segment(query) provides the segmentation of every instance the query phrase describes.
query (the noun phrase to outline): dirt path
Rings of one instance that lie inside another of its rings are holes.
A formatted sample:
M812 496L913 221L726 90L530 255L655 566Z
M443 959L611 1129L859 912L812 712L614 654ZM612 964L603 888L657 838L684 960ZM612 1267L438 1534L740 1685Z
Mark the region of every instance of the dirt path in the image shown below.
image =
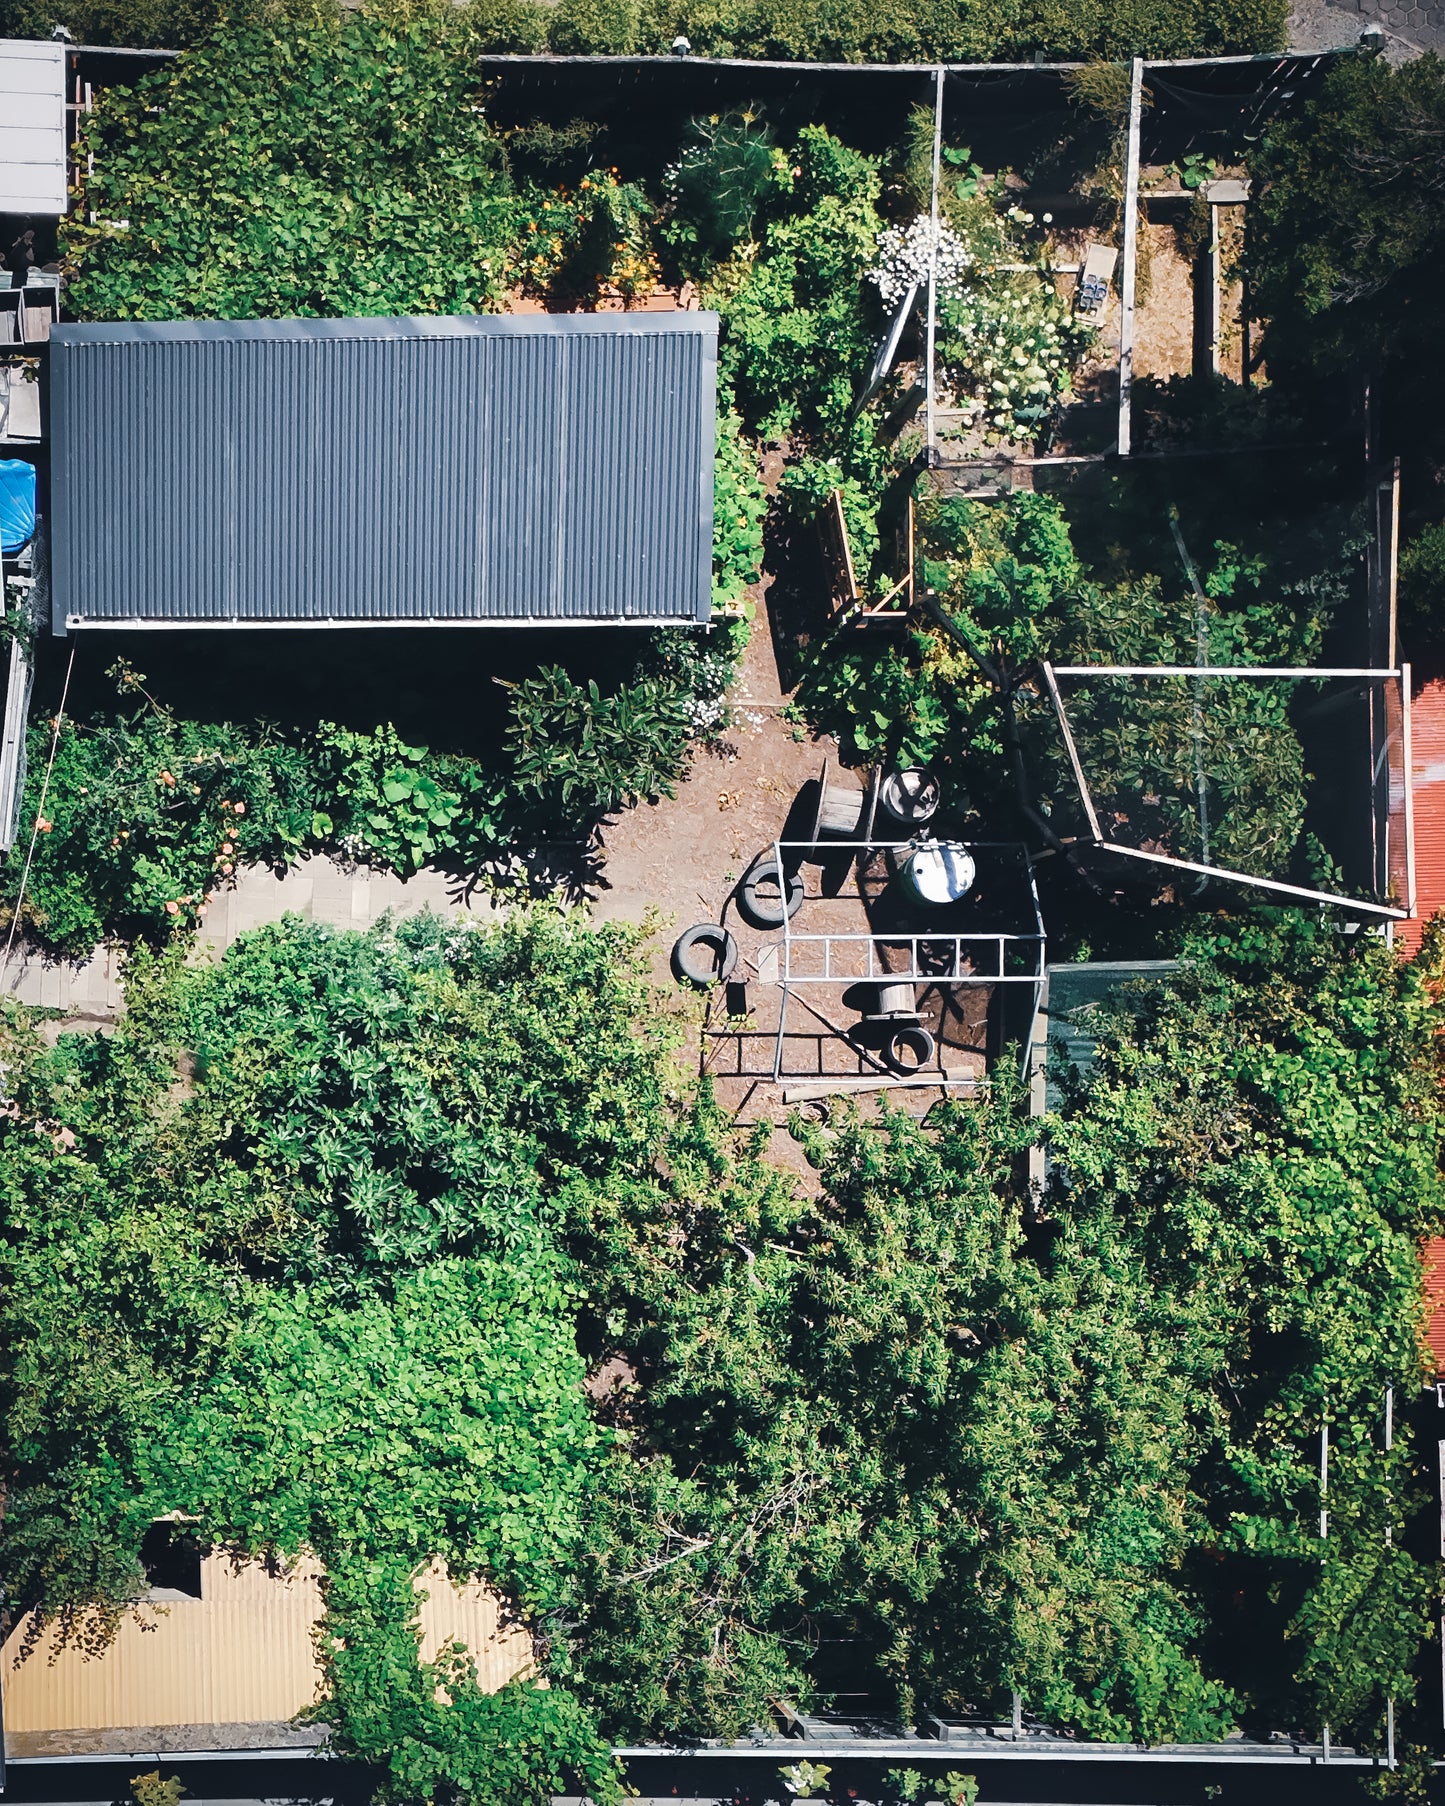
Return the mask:
M695 922L718 920L729 893L753 858L776 838L792 801L805 782L818 776L824 758L838 759L837 747L830 739L815 740L779 716L784 703L765 598L759 608L738 680L730 694L735 723L721 747L700 751L675 797L629 811L603 830L603 879L592 908L596 919L639 921L654 907L669 921L656 949L659 975L666 973L668 952L677 933Z

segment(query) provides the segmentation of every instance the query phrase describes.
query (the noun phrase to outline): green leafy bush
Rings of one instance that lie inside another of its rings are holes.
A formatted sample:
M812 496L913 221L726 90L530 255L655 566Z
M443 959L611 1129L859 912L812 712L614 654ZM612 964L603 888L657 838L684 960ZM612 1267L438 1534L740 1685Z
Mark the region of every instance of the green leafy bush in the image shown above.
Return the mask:
M1093 1071L1061 1075L1061 1111L1040 1126L1001 1065L990 1095L914 1119L839 1116L805 1136L817 1180L802 1188L708 1100L672 1102L675 1030L646 988L636 933L525 911L489 933L422 920L358 935L287 922L244 939L214 968L138 956L118 1032L47 1045L15 1009L0 1014L10 1113L0 1118L0 1430L7 1475L6 1598L98 1647L143 1585L136 1552L155 1513L182 1509L220 1546L284 1556L312 1547L325 1563L325 1712L339 1749L375 1763L394 1800L541 1801L564 1784L614 1798L606 1739L745 1730L778 1695L807 1704L820 1687L812 1637L845 1642L903 1716L1007 1706L1112 1740L1215 1739L1237 1725L1317 1725L1369 1740L1386 1696L1407 1713L1432 1596L1431 1571L1397 1534L1418 1502L1405 1438L1386 1454L1376 1435L1383 1387L1416 1379L1420 1237L1442 1227L1436 1003L1383 943L1284 915L1195 934L1175 978L1092 1018ZM413 1577L435 1557L495 1585L532 1626L547 1687L482 1695L456 1651L419 1663ZM581 1355L647 1376L588 1410ZM1328 1412L1333 1452L1328 1546L1317 1538L1317 1428ZM1030 1201L1021 1156L1043 1129L1053 1152L1047 1192Z
M92 725L64 722L28 881L24 925L50 947L85 954L111 929L125 933L204 921L209 899L243 863L284 861L310 840L319 799L314 775L304 751L265 731L203 726L152 710ZM53 731L48 721L31 727L28 783L22 822L34 823ZM8 860L8 889L14 896L27 849L24 836Z
M548 31L549 48L563 54L630 54L638 48L641 14L639 0L558 0Z
M555 816L599 816L643 800L674 794L674 782L694 725L691 700L674 689L648 677L609 696L602 693L593 679L581 686L560 667L551 667L513 687L507 747L516 783L543 811Z
M81 318L224 318L311 315L410 315L483 309L506 288L507 249L517 231L517 214L499 141L482 113L482 83L471 59L476 40L465 8L419 7L289 15L282 26L250 21L226 27L200 49L128 87L107 87L83 127L84 154L95 159L84 202L64 224L62 250L73 270L70 302Z
M736 612L744 608L745 588L761 579L764 552L763 525L768 501L758 470L757 452L743 434L740 418L731 409L719 412L714 471L714 545L712 606L717 611Z
M543 1626L572 1599L584 1502L613 1439L590 1421L574 1337L578 1274L554 1234L566 1188L651 1162L664 1103L661 1064L674 1032L661 1012L646 1008L635 933L542 911L487 933L424 919L358 936L291 921L249 936L212 968L138 956L131 969L128 1012L113 1036L71 1037L49 1050L19 1012L0 1021L12 1113L0 1125L4 1442L11 1524L2 1555L7 1601L97 1648L144 1588L140 1540L153 1517L180 1509L220 1546L287 1559L309 1548L324 1563L326 1715L337 1749L376 1762L395 1799L539 1804L580 1780L600 1802L617 1798L614 1768L584 1704L539 1653L544 1691L525 1682L485 1697L456 1652L419 1664L413 1576L439 1557L456 1577L485 1576L524 1619Z
M768 196L787 185L788 159L774 145L768 128L750 113L730 113L717 117L692 120L680 156L666 173L665 186L674 211L663 227L663 238L689 275L700 275L751 238L758 213Z
M822 128L802 130L791 154L787 184L761 215L761 240L715 270L704 289L704 301L719 308L723 322L718 369L749 429L766 438L824 427L839 431L849 413L857 383L873 352L873 323L862 296L861 280L873 259L880 222L877 207L881 186L877 162L849 148Z
M954 500L919 507L918 578L989 661L1018 677L1042 655L1059 664L1194 664L1203 633L1210 664L1302 664L1315 658L1334 595L1328 585L1265 583L1266 566L1219 541L1202 608L1179 578L1168 588L1155 576L1109 585L1096 580L1077 557L1063 510L1054 498L1023 493L996 507ZM1288 873L1300 847L1306 800L1305 758L1289 715L1295 688L1285 684L1101 679L1068 685L1069 716L1096 807L1125 845L1145 841L1174 854L1277 877ZM945 766L965 797L1008 810L1009 737L1018 734L1033 795L1073 832L1085 826L1052 706L1032 683L1014 689L1010 731L999 693L967 652L939 630L926 626L902 648L843 646L811 669L805 697L818 722L841 733L863 756Z
M887 0L880 5L823 0L643 0L565 0L556 10L535 0L468 0L468 21L482 46L494 51L531 52L547 48L572 54L665 53L681 30L699 54L786 59L900 62L1009 59L1042 52L1054 56L1164 56L1274 50L1284 44L1287 9L1281 0L1233 0L1207 7L1202 0L1137 0L1103 9L1033 0L1001 10L972 0ZM0 35L45 36L56 21L67 23L80 41L132 45L199 43L220 15L202 0L5 0L0 9Z
M1418 1503L1404 1438L1387 1456L1377 1437L1383 1386L1415 1383L1419 1273L1416 1239L1442 1223L1434 1004L1382 943L1288 916L1202 933L1185 945L1180 976L1089 1022L1100 1043L1092 1075L1065 1082L1046 1195L1030 1208L1018 1158L1033 1129L1000 1066L992 1099L943 1107L925 1128L897 1113L867 1124L843 1112L805 1140L818 1177L807 1195L728 1139L724 1117L704 1104L669 1139L662 1181L603 1187L578 1228L593 1252L592 1333L647 1377L618 1403L633 1458L603 1483L578 1649L604 1724L626 1736L728 1734L760 1719L770 1694L807 1703L816 1673L799 1621L892 1689L898 1715L1005 1710L1015 1689L1029 1712L1100 1738L1214 1740L1239 1723L1349 1726L1373 1738L1385 1697L1411 1698L1408 1653L1427 1632L1430 1567L1381 1534ZM1317 1539L1318 1423L1332 1422L1331 1541Z
M1399 562L1399 578L1401 611L1409 626L1435 638L1445 620L1445 522L1436 522L1426 526L1406 542L1401 551Z

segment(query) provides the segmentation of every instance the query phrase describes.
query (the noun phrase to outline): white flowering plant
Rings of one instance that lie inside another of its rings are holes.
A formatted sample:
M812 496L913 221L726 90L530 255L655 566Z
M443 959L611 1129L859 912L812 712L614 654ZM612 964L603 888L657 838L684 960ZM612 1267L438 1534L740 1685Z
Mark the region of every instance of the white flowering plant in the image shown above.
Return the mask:
M1072 394L1072 372L1093 333L1057 292L1044 263L1030 271L1024 238L1035 217L1016 205L1000 209L973 183L973 193L950 199L949 218L935 223L927 214L881 232L871 280L886 308L896 307L913 285L926 286L936 258L939 383L962 413L965 431L981 430L987 443L1023 443L1035 437L1043 420Z
M953 293L939 292L938 370L941 382L963 413L964 429L981 429L988 444L1032 441L1050 412L1072 397L1072 373L1093 335L1093 328L1076 317L1068 301L1059 295L1043 258L1034 269L1000 269L999 265L1024 263L1023 233L1034 224L1034 216L1016 205L997 212L980 197L978 228L958 232L972 253L973 281Z
M907 225L886 227L878 237L878 264L868 273L886 307L893 310L913 287L927 285L935 258L938 297L962 297L966 292L974 256L971 249L946 221L934 222L928 215L920 215Z
M964 428L981 427L988 443L1025 442L1035 437L1045 416L1072 396L1072 371L1091 334L1044 277L994 288L984 287L942 311L938 364L939 379L962 411Z

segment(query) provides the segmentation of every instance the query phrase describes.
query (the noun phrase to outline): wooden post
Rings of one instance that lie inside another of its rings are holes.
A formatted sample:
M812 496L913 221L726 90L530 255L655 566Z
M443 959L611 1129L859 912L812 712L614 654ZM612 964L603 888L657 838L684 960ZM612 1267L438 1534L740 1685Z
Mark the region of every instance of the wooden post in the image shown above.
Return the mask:
M945 71L941 65L935 75L935 114L932 158L930 215L931 229L926 327L925 381L926 385L926 449L930 465L934 460L936 444L935 352L937 251L940 209L941 147Z
M1210 238L1208 258L1210 286L1209 324L1211 373L1217 376L1220 372L1221 301L1220 211L1218 204L1213 201L1209 203L1210 221Z
M1131 453L1131 412L1138 241L1138 202L1143 60L1136 57L1132 63L1124 200L1119 369L1119 409L1117 450L1121 457Z

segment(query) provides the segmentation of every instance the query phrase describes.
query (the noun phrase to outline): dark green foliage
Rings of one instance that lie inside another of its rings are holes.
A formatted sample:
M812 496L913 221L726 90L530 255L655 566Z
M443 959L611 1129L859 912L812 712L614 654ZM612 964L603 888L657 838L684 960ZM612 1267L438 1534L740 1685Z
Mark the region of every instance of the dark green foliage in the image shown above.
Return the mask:
M1445 520L1427 525L1404 544L1399 558L1399 597L1401 614L1408 627L1429 632L1438 631L1438 623L1445 618Z
M1208 1513L1211 1558L1198 1567L1200 1603L1212 1621L1213 1659L1241 1690L1250 1723L1357 1726L1356 1734L1377 1744L1386 1696L1408 1699L1429 1597L1428 1576L1400 1544L1414 1498L1407 1442L1383 1450L1384 1386L1406 1397L1418 1376L1419 1238L1441 1226L1440 1111L1432 1006L1418 975L1371 936L1348 943L1321 923L1286 918L1194 940L1182 978L1109 1033L1092 1085L1072 1097L1054 1144L1067 1184L1060 1212L1135 1242L1154 1286L1196 1296L1219 1337L1213 1396L1217 1437L1196 1456L1194 1491ZM1330 1537L1319 1540L1319 1429L1331 1424Z
M1333 592L1300 583L1264 590L1268 567L1221 540L1202 579L1207 599L1200 605L1182 579L1147 577L1105 586L1080 564L1059 502L1041 495L1021 495L998 508L958 501L919 509L920 578L995 668L1024 672L1041 656L1060 664L1196 663L1202 638L1211 664L1303 664L1315 656ZM1096 806L1129 845L1147 839L1184 858L1208 854L1219 864L1279 876L1289 869L1303 826L1306 776L1302 750L1288 715L1293 691L1285 684L1105 679L1066 683L1070 717ZM810 706L863 753L945 766L977 804L1006 801L1008 734L1000 695L967 652L934 628L916 633L906 649L847 648L814 668L808 687ZM1032 685L1017 690L1013 709L1033 795L1063 823L1083 822L1061 736L1048 698Z
M985 6L977 0L883 0L882 5L834 4L827 0L652 0L645 0L636 48L647 53L665 52L679 31L687 35L696 54L864 62L1009 59L1041 52L1059 56L1181 55L1276 48L1284 41L1285 9L1277 0L1230 0L1227 5L1206 6L1201 0L1131 0L1104 8L1083 6L1066 0L1013 0L1006 6Z
M888 62L1007 59L1039 52L1062 56L1184 55L1272 50L1284 43L1287 7L1279 0L1232 0L1208 7L1202 0L1123 0L1102 10L1071 0L1014 0L1002 9L974 0L850 0L846 6L822 0L632 0L564 0L555 9L536 0L469 0L463 12L482 49L515 53L550 49L571 54L666 53L679 31L688 36L696 53L717 56ZM82 42L135 45L186 45L201 42L222 14L209 0L2 0L0 35L48 35L53 23L65 22Z
M559 667L552 667L517 685L513 695L508 748L517 784L550 814L601 815L673 792L673 781L692 726L692 705L686 696L649 678L611 697L602 696L595 681L580 686Z
M696 739L717 733L728 717L724 697L748 637L740 618L711 630L662 629L649 636L627 681L607 689L577 683L558 667L511 688L504 750L487 761L407 744L388 723L364 733L323 721L309 734L253 724L190 723L153 704L140 714L63 723L47 788L52 723L40 720L30 727L23 836L6 863L9 899L17 895L29 848L29 825L40 819L21 912L25 929L46 949L84 957L104 937L157 939L176 929L203 928L216 895L248 864L283 865L306 853L331 852L408 876L427 864L468 881L508 860L517 841L586 837L602 814L645 796L665 795L686 766ZM761 553L761 492L748 451L733 427L719 467L718 600L738 607ZM141 680L127 669L120 683L128 694Z
M1272 127L1252 164L1260 185L1249 267L1261 313L1271 321L1270 342L1280 353L1343 370L1379 360L1410 365L1412 381L1429 380L1438 347L1439 289L1445 270L1445 184L1437 145L1445 120L1445 64L1428 54L1395 67L1363 56L1346 60L1331 73L1318 100Z
M418 6L290 17L282 30L259 22L229 26L202 49L142 80L134 89L110 88L86 125L85 145L96 161L84 203L65 226L63 251L76 267L70 299L81 318L222 318L312 315L409 315L482 309L505 287L507 248L517 225L499 142L481 113L482 86L470 56L476 42L464 8Z
M184 722L152 708L131 718L62 727L26 892L24 924L49 947L87 953L106 931L132 932L203 920L208 894L228 881L231 872L246 861L284 861L310 840L319 803L315 776L306 753L272 732ZM39 721L30 730L28 787L22 819L27 829L35 821L52 739L51 723ZM27 849L23 840L8 860L7 902L15 897Z
M768 438L799 431L840 434L860 378L872 356L874 324L862 294L862 277L872 262L880 220L876 207L882 186L876 161L852 150L822 128L808 127L800 134L780 186L761 215L757 256L719 270L705 297L721 311L720 376L730 389L748 429Z
M624 1354L640 1376L610 1407L634 1453L599 1494L578 1656L608 1726L625 1736L733 1732L762 1716L768 1697L811 1698L818 1641L841 1642L895 1692L897 1714L1005 1711L1010 1689L1043 1717L1101 1738L1213 1739L1238 1722L1334 1727L1373 1739L1385 1696L1410 1697L1409 1657L1424 1633L1430 1574L1402 1549L1399 1528L1413 1505L1407 1448L1379 1446L1384 1384L1414 1383L1419 1237L1442 1221L1433 1005L1382 944L1285 919L1192 941L1181 978L1096 1027L1102 1038L1095 1078L1072 1085L1052 1133L1054 1173L1037 1218L1028 1205L1021 1152L1034 1133L1000 1069L993 1098L936 1111L926 1129L899 1115L868 1125L843 1117L807 1138L819 1183L809 1196L728 1144L724 1119L705 1102L668 1142L664 1182L604 1186L579 1223L595 1273L587 1313L600 1349ZM1317 1541L1317 1434L1325 1410L1335 1439L1330 1548Z
M539 1800L579 1773L599 1799L610 1791L601 1735L728 1734L819 1691L819 1642L845 1643L909 1719L920 1709L999 1711L1017 1689L1030 1711L1093 1736L1206 1739L1245 1724L1315 1727L1371 1741L1386 1694L1406 1709L1431 1581L1398 1534L1413 1506L1407 1446L1379 1447L1382 1389L1416 1375L1417 1239L1442 1224L1435 1005L1383 944L1287 917L1194 938L1179 976L1100 1022L1094 1076L1066 1083L1047 1192L1031 1202L1022 1154L1038 1133L1001 1066L991 1095L915 1121L838 1119L805 1138L818 1181L801 1188L704 1097L678 1111L666 1082L671 1027L651 1008L632 935L543 913L485 935L424 922L358 937L290 923L250 936L210 970L140 959L119 1033L47 1047L12 1014L2 1025L11 1116L0 1120L0 1304L9 1599L99 1640L137 1590L140 1533L157 1511L194 1512L204 1535L247 1552L316 1550L327 1567L327 1719L398 1800ZM534 1626L551 1687L480 1695L460 1658L418 1665L413 1577L433 1558L492 1580ZM637 1376L586 1413L579 1347L589 1367L619 1355ZM1317 1431L1327 1414L1333 1446L1328 1546L1317 1538Z
M744 589L761 578L764 552L763 527L767 498L759 475L756 448L743 434L738 415L730 410L719 413L715 451L714 478L714 571L712 600L715 610L744 611Z
M77 42L97 46L181 48L203 42L219 22L224 9L214 0L0 0L0 38L49 38L56 24L64 24Z
M692 121L680 156L667 177L677 212L663 228L663 237L689 275L699 275L753 236L754 221L767 195L786 186L786 161L774 148L770 132L749 113L735 113Z
M640 9L638 0L559 0L549 20L548 35L549 48L562 54L593 54L624 55L639 49Z

